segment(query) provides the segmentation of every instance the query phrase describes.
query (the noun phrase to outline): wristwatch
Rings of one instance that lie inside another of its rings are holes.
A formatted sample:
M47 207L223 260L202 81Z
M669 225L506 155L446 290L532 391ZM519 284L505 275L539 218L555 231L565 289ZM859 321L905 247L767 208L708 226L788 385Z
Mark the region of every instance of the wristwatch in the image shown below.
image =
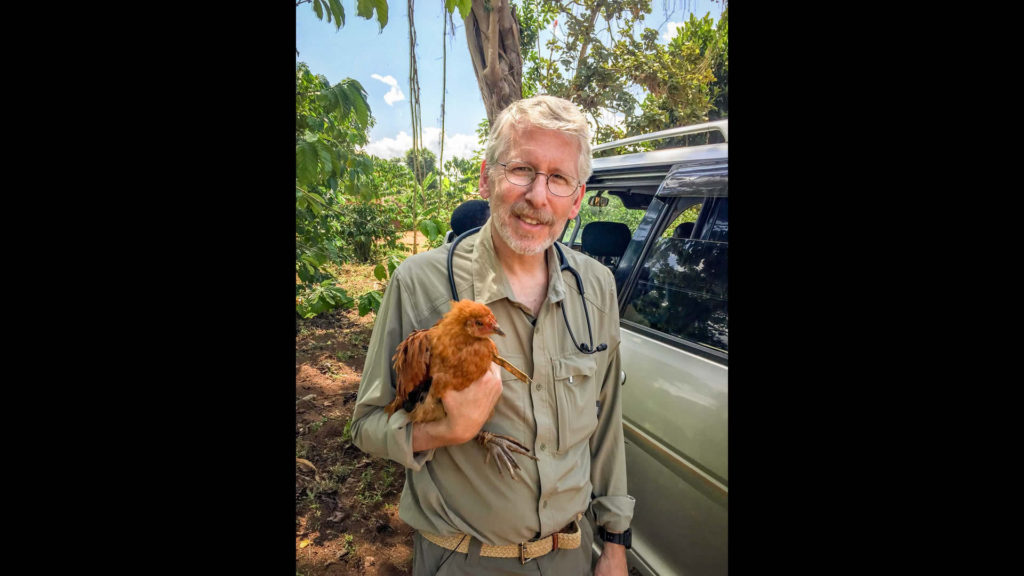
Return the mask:
M631 528L626 529L623 533L613 533L607 532L603 526L599 526L599 532L600 538L604 541L622 545L627 549L631 549Z

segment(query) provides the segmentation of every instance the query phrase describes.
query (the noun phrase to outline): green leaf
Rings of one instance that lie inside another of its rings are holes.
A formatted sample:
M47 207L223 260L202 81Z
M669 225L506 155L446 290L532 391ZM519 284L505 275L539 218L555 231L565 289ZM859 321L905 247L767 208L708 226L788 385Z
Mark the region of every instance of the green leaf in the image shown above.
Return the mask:
M379 291L371 291L360 296L358 303L358 309L360 316L364 316L372 310L375 313L379 312L382 296Z
M329 0L329 5L330 11L334 13L336 29L341 29L339 28L345 24L345 18L344 10L339 0Z
M393 276L395 270L401 262L399 258L393 255L387 261L389 275Z
M436 239L439 234L437 225L434 221L430 220L422 220L419 224L419 230L432 241Z
M429 188L436 178L435 172L429 172L424 178L422 186L425 189Z
M319 19L323 20L324 15L323 12L323 8L321 4L321 0L313 0L313 9L318 18Z
M316 145L320 162L322 164L321 173L324 174L329 174L333 171L332 160L333 152L331 147L326 144L321 142L317 142Z
M387 271L383 264L378 264L374 269L374 276L377 280L382 281L387 278Z
M321 207L327 203L322 196L318 194L311 192L306 192L307 202L311 199L316 201L314 202L321 205Z
M317 172L317 161L318 153L315 146L312 143L303 141L296 146L296 177L300 183L310 187L316 184Z
M465 20L470 14L472 4L472 0L445 0L445 6L446 10L450 15L453 11L457 6L461 19Z
M353 111L356 115L356 119L360 127L366 127L368 123L370 113L367 92L358 81L350 78L346 78L333 88L339 99L345 103L345 111L341 116L345 116L349 111Z
M357 14L366 19L371 19L375 8L377 12L377 18L380 30L386 26L388 21L388 5L386 0L357 0Z

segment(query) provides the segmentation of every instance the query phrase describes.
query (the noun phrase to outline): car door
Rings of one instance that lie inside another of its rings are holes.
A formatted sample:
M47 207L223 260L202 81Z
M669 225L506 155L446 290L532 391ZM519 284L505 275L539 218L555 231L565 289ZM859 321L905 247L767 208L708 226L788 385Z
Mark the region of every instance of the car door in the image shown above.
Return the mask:
M727 574L728 488L728 170L725 159L717 165L676 166L666 178L644 220L650 230L631 269L623 272L620 299L622 363L624 373L623 410L629 490L637 498L633 521L633 549L630 555L631 575L676 574L707 576Z

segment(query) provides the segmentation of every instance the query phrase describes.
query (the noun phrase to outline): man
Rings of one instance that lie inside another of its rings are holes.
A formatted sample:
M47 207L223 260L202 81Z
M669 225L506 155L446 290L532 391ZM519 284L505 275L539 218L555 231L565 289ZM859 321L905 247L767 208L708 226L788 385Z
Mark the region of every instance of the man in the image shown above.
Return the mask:
M398 515L414 529L414 575L485 574L540 574L556 576L590 574L593 520L607 540L594 575L626 575L625 546L620 544L632 518L634 500L627 493L620 401L619 319L614 279L609 270L589 257L564 249L566 262L579 272L586 298L587 313L573 274L562 271L554 245L566 222L578 214L591 168L588 124L579 109L571 102L546 95L514 102L496 118L480 173L480 195L490 201L491 214L481 231L457 245L452 270L459 296L488 304L506 335L493 338L500 354L532 377L532 387L491 363L491 370L463 391L449 391L442 397L446 418L412 425L403 409L388 417L385 407L395 398L391 358L398 344L414 329L430 328L450 307L447 259L451 244L408 258L393 274L374 327L353 419L352 434L355 445L370 454L394 460L406 466L406 478ZM508 435L523 443L538 460L514 455L522 469L514 480L484 460L485 449L471 440L486 424L488 432ZM608 347L593 354L582 353L573 338L593 348Z

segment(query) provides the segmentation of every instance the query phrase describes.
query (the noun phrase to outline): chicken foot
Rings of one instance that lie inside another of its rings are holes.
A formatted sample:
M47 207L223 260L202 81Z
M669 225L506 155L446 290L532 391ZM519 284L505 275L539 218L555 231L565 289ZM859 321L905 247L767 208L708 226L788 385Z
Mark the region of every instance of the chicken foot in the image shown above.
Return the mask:
M539 460L535 456L531 455L526 447L514 439L510 437L481 430L476 437L477 442L484 446L488 451L485 462L489 462L493 456L499 472L503 477L503 467L509 471L512 478L516 479L516 471L521 471L520 467L511 454L518 453L534 460Z

